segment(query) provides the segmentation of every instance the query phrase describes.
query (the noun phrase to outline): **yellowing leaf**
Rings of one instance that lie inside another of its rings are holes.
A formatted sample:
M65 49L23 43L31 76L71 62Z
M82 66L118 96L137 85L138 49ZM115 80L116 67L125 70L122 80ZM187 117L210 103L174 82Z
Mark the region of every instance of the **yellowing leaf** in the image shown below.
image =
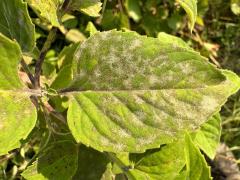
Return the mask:
M36 111L33 105L30 100L28 90L24 87L19 78L17 72L17 67L19 62L21 58L20 53L20 49L16 42L14 42L9 39L1 34L0 35L0 63L1 61L0 70L0 155L7 154L11 150L15 148L19 147L21 140L26 138L35 125L36 119Z
M70 5L69 9L76 10L80 11L88 15L93 17L97 17L101 15L98 13L102 10L101 9L102 4L100 0L72 0L71 4Z
M59 9L60 9L62 4L62 0L27 0L27 1L31 7L35 10L38 15L43 18L50 22L53 26L59 27L60 25L59 16L58 18L59 13Z

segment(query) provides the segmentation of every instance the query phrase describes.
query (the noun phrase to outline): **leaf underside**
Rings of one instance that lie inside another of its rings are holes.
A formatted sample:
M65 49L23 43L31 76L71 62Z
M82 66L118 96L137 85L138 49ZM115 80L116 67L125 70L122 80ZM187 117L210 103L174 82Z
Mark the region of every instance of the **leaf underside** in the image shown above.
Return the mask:
M131 152L143 152L147 149L159 147L160 144L169 143L183 135L185 131L192 131L197 129L210 117L219 110L229 95L233 93L239 88L240 82L238 77L234 74L227 71L222 72L209 63L197 53L179 43L172 43L156 39L138 35L132 32L128 32L108 31L108 32L97 33L79 46L74 55L73 64L73 80L70 86L64 90L71 99L68 112L68 124L71 131L76 140L94 148L100 151L120 152L124 151Z

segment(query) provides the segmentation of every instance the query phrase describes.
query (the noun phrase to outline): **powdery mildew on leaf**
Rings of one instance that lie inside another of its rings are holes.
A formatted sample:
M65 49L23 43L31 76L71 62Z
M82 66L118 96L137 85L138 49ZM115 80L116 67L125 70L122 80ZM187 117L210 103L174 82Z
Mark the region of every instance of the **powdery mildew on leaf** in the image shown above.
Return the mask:
M194 131L214 113L219 110L221 106L226 100L228 96L239 88L239 79L236 75L231 73L231 77L225 77L222 72L209 63L202 57L184 44L165 41L138 35L132 32L109 31L96 34L81 44L74 55L73 64L73 80L70 86L66 89L70 95L71 101L68 113L68 124L76 140L99 150L118 152L124 151L137 152L141 152L151 148L159 147L160 144L168 143L181 136L185 130Z
M0 34L0 59L1 63L0 68L0 155L7 154L11 150L15 148L19 147L21 140L26 138L31 131L35 125L36 119L36 111L29 97L30 95L25 88L18 76L17 69L18 63L21 58L20 53L20 49L16 42L12 41L6 37Z

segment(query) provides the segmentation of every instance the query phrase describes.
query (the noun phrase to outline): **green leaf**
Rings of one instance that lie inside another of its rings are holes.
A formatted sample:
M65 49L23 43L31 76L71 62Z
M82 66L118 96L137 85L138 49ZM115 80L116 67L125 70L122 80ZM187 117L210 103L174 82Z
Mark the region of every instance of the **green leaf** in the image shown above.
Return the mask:
M21 52L19 47L17 43L0 34L0 62L1 60L0 69L0 155L7 154L11 150L15 148L19 147L21 139L26 139L27 136L33 128L36 122L36 111L34 107L29 98L30 95L27 90L21 82L18 76L17 66L21 57Z
M197 53L184 47L178 43L161 41L161 40L138 35L132 32L128 32L108 31L108 32L97 33L79 46L74 55L73 64L73 75L74 79L69 87L60 91L71 99L68 111L68 125L74 137L77 141L101 151L122 152L143 152L147 149L158 148L160 144L167 144L180 137L187 131L191 131L195 130L216 112L218 112L229 96L240 87L240 79L236 74L222 72L216 68Z
M51 88L58 90L68 86L72 80L73 76L72 71L72 62L74 53L76 50L79 44L80 43L76 43L66 47L63 49L58 57L58 60L59 70L58 74L53 82L52 81Z
M232 12L236 15L240 15L240 0L231 0L231 8Z
M194 139L194 143L198 145L199 149L200 147L212 160L215 156L217 147L219 145L221 133L221 118L219 113L217 113L217 114L211 117L207 122L203 124L199 130L197 131Z
M13 40L16 40L20 45L23 52L31 52L33 49L35 45L35 29L33 24L28 13L26 3L21 0L1 0L0 3L0 10L1 8L0 15L0 32L6 36Z
M98 31L95 26L91 21L89 21L86 27L86 31L89 32L90 36L91 36L98 32Z
M141 15L141 11L140 7L139 2L138 0L126 0L125 2L125 6L127 10L128 14L135 22L139 22L142 17Z
M102 4L100 0L72 0L71 5L70 3L69 9L80 11L90 16L95 17L96 17L100 16L99 11L100 13L102 6L101 8Z
M188 179L199 180L210 180L211 178L210 172L210 168L204 158L200 151L193 143L189 135L187 134L186 133L185 140L185 145L186 143L185 149L185 153L187 162L186 164Z
M103 175L107 169L107 167L110 161L104 154L97 151L93 149L85 147L86 146L81 145L79 148L78 159L78 168L76 173L74 177L73 176L73 180L100 180Z
M184 141L178 141L178 142L170 144L168 144L158 149L154 149L146 151L144 154L132 154L130 155L130 159L134 164L134 169L129 171L133 174L139 178L135 178L137 179L145 179L154 179L152 180L159 179L169 179L173 180L179 176L181 171L185 165L186 161L185 162L184 149Z
M39 158L21 174L25 179L30 180L43 180L54 179L63 180L72 179L77 169L77 161L78 157L77 152L78 149L76 145L70 141L64 141L62 142L57 142L50 145L40 153Z
M60 26L59 13L60 7L61 9L62 0L26 0L27 2L39 16L45 19L54 26L58 27Z
M168 33L163 32L159 32L157 37L160 41L164 41L166 43L170 43L174 42L174 43L183 48L187 48L186 49L194 51L191 47L190 48L188 44L187 44L181 39L175 36L167 34Z
M190 23L190 30L192 31L194 27L195 21L196 23L197 15L197 0L177 0L177 1L182 7L186 12L188 16Z

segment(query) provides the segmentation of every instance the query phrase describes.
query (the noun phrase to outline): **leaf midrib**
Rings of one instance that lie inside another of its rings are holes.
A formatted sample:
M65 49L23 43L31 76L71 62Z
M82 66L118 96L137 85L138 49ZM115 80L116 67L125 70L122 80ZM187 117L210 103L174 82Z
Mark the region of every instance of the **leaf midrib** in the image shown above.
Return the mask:
M59 90L59 94L61 95L65 95L79 93L91 92L102 93L110 93L127 92L131 93L138 92L142 92L157 91L161 91L166 90L164 91L179 90L203 90L209 88L216 88L220 86L224 86L226 82L229 82L226 80L221 83L216 85L209 85L205 87L187 88L168 88L150 89L139 89L127 90L122 89L118 90L83 90L69 89L65 89Z

